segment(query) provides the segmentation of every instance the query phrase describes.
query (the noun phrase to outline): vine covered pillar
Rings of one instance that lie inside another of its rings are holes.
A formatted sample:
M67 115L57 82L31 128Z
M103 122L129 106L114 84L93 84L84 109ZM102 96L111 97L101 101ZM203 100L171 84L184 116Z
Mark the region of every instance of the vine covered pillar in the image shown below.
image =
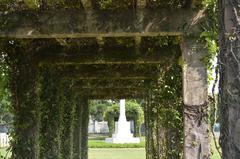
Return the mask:
M73 126L73 159L81 159L80 151L81 149L81 134L82 120L83 108L83 104L81 103L81 99L76 96L75 98L76 103L74 107L73 120L73 124L72 122Z
M182 111L182 93L181 67L175 63L177 61L172 61L170 66L168 62L167 67L161 66L158 79L151 81L148 87L149 89L148 97L146 98L144 110L145 123L146 147L146 159L182 159L182 142L183 134Z
M6 53L7 53L9 58L8 60L10 68L10 89L12 96L12 109L14 117L12 139L12 159L36 159L38 156L38 144L37 140L38 134L38 106L37 85L38 79L37 58L33 51L34 50L30 51L23 46L28 46L27 42L23 44L18 41L12 41L8 40L4 47L7 47Z
M89 98L83 97L82 101L83 107L82 122L82 126L81 133L82 131L81 138L81 159L88 159L88 132L89 116L89 104L88 99Z
M73 119L73 159L87 159L88 157L88 131L89 115L89 111L88 100L86 97L82 97L76 96L76 102L73 115L74 116Z
M153 105L151 105L151 95L149 92L149 96L146 99L144 105L144 111L145 129L145 133L146 141L145 145L146 153L146 159L158 159L160 158L160 154L157 153L157 129L156 122L157 118L156 114L157 112L153 107Z
M60 128L61 126L60 133L60 158L63 159L71 159L72 155L72 127L73 117L73 113L74 103L75 105L73 90L72 91L73 82L70 80L66 80L68 81L62 81L61 84L61 98L60 96L61 104L61 108L60 113L61 123Z
M183 83L184 117L184 159L210 159L210 150L209 129L209 125L207 119L208 114L207 87L207 70L205 65L203 64L202 59L206 54L206 52L203 45L199 44L195 39L183 39L182 46L182 52L184 61L183 72Z
M61 93L60 87L60 83L59 76L56 70L50 66L49 67L45 66L46 67L42 66L41 70L40 85L41 83L40 92L40 104L41 102L40 109L40 132L39 136L40 144L40 158L49 159L53 159L60 158L60 127L60 112L61 108L60 91Z

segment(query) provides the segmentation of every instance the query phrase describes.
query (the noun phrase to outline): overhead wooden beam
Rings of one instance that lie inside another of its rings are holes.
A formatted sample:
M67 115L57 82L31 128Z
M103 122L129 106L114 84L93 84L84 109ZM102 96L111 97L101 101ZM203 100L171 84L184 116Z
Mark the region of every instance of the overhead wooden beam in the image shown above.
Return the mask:
M0 24L5 24L0 27L0 37L7 38L5 37L18 38L69 38L92 37L99 37L97 36L106 37L138 36L181 35L188 32L188 35L193 35L202 32L199 24L204 17L203 11L184 9L176 9L172 10L168 9L139 9L135 11L131 9L127 10L114 11L104 11L87 9L83 11L71 9L67 10L49 10L40 12L32 11L7 12L0 15Z
M72 79L145 79L154 78L158 75L159 71L159 65L141 64L138 65L134 64L122 64L118 65L114 64L114 65L101 64L97 64L95 65L70 65L59 67L58 66L57 71L63 76L61 77Z

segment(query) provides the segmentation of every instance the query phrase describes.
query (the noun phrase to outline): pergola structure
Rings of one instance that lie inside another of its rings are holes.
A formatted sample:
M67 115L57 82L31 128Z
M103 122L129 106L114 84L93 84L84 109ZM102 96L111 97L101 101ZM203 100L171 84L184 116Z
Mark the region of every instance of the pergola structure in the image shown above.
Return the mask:
M182 71L177 72L176 76L183 76L184 142L184 159L208 159L210 155L207 123L204 119L207 108L207 76L206 69L201 60L206 53L202 44L197 41L201 32L200 24L204 17L203 11L196 6L195 2L185 3L184 7L178 6L174 9L166 8L170 6L154 5L153 1L146 1L138 0L134 8L128 7L124 9L105 9L97 8L92 1L82 1L80 8L66 7L68 9L43 9L49 7L41 6L41 10L16 10L12 12L2 12L0 18L0 36L1 52L6 53L11 72L11 88L13 99L13 111L15 116L12 149L14 159L35 159L40 158L53 159L62 158L87 159L88 99L107 99L140 98L145 99L145 120L148 131L146 138L147 159L153 159L174 158L163 153L163 137L160 131L164 129L154 111L162 103L156 104L158 91L162 85L160 81L166 80L161 74L179 66L178 63L182 63Z

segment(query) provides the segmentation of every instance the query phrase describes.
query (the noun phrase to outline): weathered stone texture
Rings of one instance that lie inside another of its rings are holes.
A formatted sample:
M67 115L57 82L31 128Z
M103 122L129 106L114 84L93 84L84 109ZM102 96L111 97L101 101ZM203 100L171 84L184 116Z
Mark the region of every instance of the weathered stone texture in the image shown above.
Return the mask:
M210 143L208 131L209 126L206 119L207 115L207 74L206 69L204 65L201 60L205 54L204 50L200 44L199 46L195 40L184 39L187 40L183 42L182 47L183 54L184 60L183 77L184 105L184 131L185 135L184 144L184 159L210 159Z
M32 11L25 11L9 13L6 14L0 13L0 23L5 25L0 25L0 37L10 37L33 38L64 38L88 37L107 36L111 37L118 36L139 36L140 32L144 36L155 34L174 35L178 35L183 33L192 34L192 35L201 32L198 24L204 17L203 11L196 11L185 9L166 10L166 9L157 10L151 9L140 9L135 11L131 10L111 11L103 11L89 10L85 11L75 10L52 10L40 12Z

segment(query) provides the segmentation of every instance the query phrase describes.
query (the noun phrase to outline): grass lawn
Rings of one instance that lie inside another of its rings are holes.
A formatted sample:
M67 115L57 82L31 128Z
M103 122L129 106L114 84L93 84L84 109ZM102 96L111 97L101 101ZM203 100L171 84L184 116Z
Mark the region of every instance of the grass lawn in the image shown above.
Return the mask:
M133 144L115 144L117 145L105 143L103 139L90 139L89 142L89 159L145 159L144 138L139 145ZM211 159L220 159L220 157L217 152L217 151L213 145L212 143L212 147L213 157L212 155ZM6 149L0 149L0 159L2 159L4 158L6 153ZM129 148L123 148L124 146Z
M89 149L89 159L124 159L145 159L145 149L143 148L92 148L94 149ZM217 153L215 149L213 148L214 153L211 159L221 159L219 155Z
M145 159L145 149L143 148L90 148L89 151L89 159L125 159ZM6 153L6 149L0 149L0 153L1 155L0 159L4 158ZM218 156L215 149L214 153L215 152L211 159L220 159L219 154Z
M96 148L92 149L89 149L89 159L145 159L145 149L143 148Z
M214 143L212 140L211 145L211 150L213 154L212 155L211 159L221 159L221 158L217 150L214 145Z
M105 143L105 138L92 138L90 137L88 141L88 144L89 148L144 148L145 146L145 138L141 138L141 142L138 144L119 144Z
M0 148L0 159L5 159L6 156L7 150L6 148ZM9 156L9 155L8 154L8 156Z

